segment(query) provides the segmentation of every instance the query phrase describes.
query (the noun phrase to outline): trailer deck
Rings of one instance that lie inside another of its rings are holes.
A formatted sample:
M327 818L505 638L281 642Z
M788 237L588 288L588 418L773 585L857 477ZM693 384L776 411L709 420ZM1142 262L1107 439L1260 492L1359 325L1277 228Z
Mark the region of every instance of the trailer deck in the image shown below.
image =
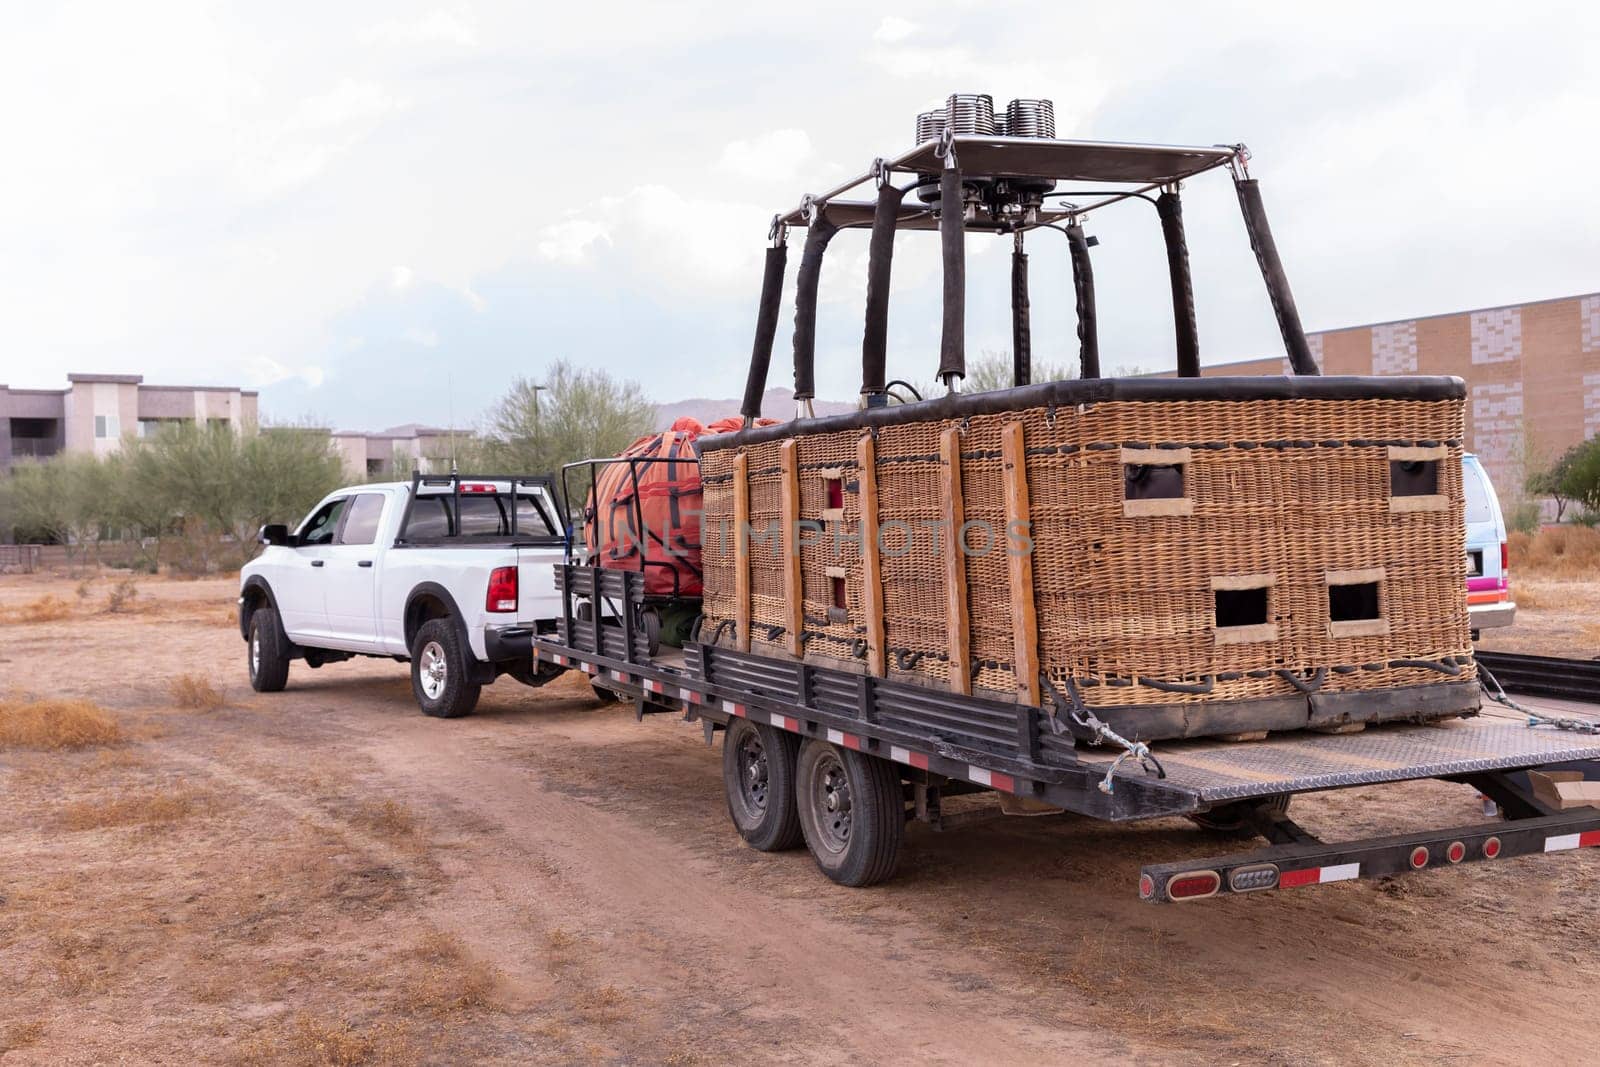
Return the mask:
M1048 732L1041 709L995 703L1012 718L1005 740L973 734L970 720L976 697L963 698L964 721L937 691L694 643L649 654L629 608L642 604L642 575L567 563L556 571L568 610L557 637L536 639L533 654L544 662L586 672L596 683L634 701L637 717L672 712L703 724L708 742L737 718L889 761L910 786L918 816L938 811L938 793L985 789L1096 818L1119 822L1178 815L1225 814L1273 843L1266 849L1196 861L1147 865L1138 880L1141 898L1157 903L1397 874L1425 868L1600 845L1600 808L1555 812L1534 798L1522 771L1578 766L1600 777L1600 736L1538 727L1499 711L1423 725L1384 724L1350 734L1287 733L1256 741L1184 740L1153 745L1147 765ZM1289 796L1301 793L1434 778L1469 785L1494 802L1505 821L1349 842L1322 842L1283 814ZM579 603L614 605L615 614L586 618L574 607ZM914 707L917 718L895 714Z

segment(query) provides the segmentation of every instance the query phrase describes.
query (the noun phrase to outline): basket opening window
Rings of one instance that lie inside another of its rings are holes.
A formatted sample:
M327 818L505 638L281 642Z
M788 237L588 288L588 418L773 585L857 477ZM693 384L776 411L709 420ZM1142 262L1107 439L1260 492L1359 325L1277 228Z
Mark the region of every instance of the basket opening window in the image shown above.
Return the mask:
M1146 449L1124 448L1121 454L1124 504L1124 514L1128 516L1179 515L1192 515L1193 504L1187 495L1187 469L1190 459L1189 449Z
M829 582L830 598L827 614L831 622L848 622L848 597L847 574L844 568L830 567L826 572Z
M1442 446L1423 447L1391 446L1388 450L1389 467L1390 511L1422 511L1443 510L1448 507L1448 501L1441 491L1440 476L1440 463L1446 453Z
M1388 633L1388 622L1383 615L1382 585L1384 578L1383 567L1363 570L1327 573L1327 582L1330 635L1335 636L1378 636Z
M1217 577L1212 579L1214 620L1217 644L1234 644L1277 639L1277 628L1272 619L1272 603L1271 590L1275 576L1268 574Z

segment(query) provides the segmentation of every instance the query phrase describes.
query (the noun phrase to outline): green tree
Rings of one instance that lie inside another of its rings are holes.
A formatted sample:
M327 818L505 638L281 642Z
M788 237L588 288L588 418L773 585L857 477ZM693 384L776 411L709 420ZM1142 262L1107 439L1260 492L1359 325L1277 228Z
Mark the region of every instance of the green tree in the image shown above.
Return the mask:
M1563 459L1567 464L1559 482L1559 491L1570 500L1580 503L1589 515L1600 513L1600 436L1596 436L1571 449Z
M1566 508L1573 498L1568 492L1565 482L1586 446L1583 442L1571 447L1553 463L1528 475L1524 486L1527 493L1536 497L1550 497L1556 505L1556 521L1561 522Z
M9 477L0 480L0 525L10 530L18 542L51 542L66 545L71 555L72 519L68 500L63 488L63 471L55 461L29 460L17 461Z
M614 456L653 427L655 410L635 382L617 379L597 368L579 368L562 359L545 370L540 385L521 377L489 413L482 438L483 462L498 469L499 473L555 473L566 462L597 456Z

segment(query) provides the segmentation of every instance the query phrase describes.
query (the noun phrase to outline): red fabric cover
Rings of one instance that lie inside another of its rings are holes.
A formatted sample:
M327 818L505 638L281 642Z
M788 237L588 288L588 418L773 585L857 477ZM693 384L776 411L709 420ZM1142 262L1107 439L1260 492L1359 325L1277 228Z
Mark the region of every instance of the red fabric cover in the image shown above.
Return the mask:
M613 463L602 467L585 507L585 545L601 567L644 572L646 596L702 596L700 523L703 500L693 441L701 435L734 432L743 424L738 416L720 419L707 426L688 416L677 419L670 429L639 438L622 453L621 458L654 458L669 462ZM635 530L635 494L644 530ZM770 425L776 420L760 419L757 425Z

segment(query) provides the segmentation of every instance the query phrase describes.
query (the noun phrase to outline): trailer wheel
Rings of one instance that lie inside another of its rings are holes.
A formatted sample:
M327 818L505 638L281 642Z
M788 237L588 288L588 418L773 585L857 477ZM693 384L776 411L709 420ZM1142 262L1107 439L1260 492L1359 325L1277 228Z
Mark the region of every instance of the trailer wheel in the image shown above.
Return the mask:
M249 678L252 688L259 692L277 692L285 688L289 671L289 642L284 632L276 609L264 606L256 609L250 617L247 647Z
M1289 794L1281 794L1267 798L1263 801L1244 801L1220 806L1203 813L1192 814L1187 817L1200 828L1219 835L1238 838L1250 838L1258 835L1248 817L1251 808L1260 804L1268 812L1286 813L1291 798Z
M898 771L889 762L810 738L801 747L797 765L796 790L801 827L808 848L823 873L839 884L855 887L873 885L894 875L904 832L905 805Z
M473 710L480 696L481 684L469 680L467 654L454 622L449 619L433 619L423 624L414 640L411 661L411 673L414 695L422 712L430 717L451 718L465 716Z
M796 808L795 772L799 740L791 733L733 717L725 730L722 762L725 793L730 816L743 839L759 851L783 851L801 845L802 835Z

